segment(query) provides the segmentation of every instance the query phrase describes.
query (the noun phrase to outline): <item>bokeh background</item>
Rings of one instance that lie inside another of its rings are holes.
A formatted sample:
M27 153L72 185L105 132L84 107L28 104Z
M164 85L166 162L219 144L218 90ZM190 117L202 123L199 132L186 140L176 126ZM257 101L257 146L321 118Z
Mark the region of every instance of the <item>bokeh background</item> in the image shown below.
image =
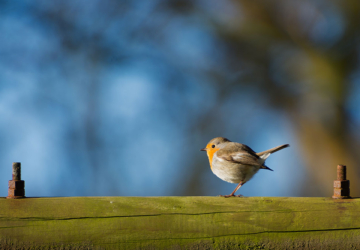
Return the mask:
M17 161L22 162L22 178L26 182L26 196L119 196L214 195L230 193L236 186L222 181L212 174L205 153L200 151L213 137L222 136L248 145L257 152L289 142L291 147L275 153L267 160L267 164L274 172L262 170L238 192L246 196L332 196L337 164L347 164L352 196L360 196L360 2L356 0L341 1L329 0L305 1L285 0L268 1L216 0L42 0L0 0L0 196L7 196L7 183L11 178L11 163Z

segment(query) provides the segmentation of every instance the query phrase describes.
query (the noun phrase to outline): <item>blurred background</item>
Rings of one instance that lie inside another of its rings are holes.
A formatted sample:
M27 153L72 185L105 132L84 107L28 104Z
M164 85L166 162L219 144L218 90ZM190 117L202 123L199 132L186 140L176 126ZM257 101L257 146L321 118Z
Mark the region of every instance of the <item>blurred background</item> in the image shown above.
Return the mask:
M7 196L8 182L11 178L11 162L20 161L27 196L130 196L215 195L231 193L236 185L224 182L211 173L206 153L200 151L213 137L222 136L248 145L257 152L289 142L291 147L275 153L267 160L267 164L274 172L262 170L237 192L247 196L332 196L337 164L347 164L352 196L360 196L360 2L356 0L341 1L329 0L306 1L284 0L271 1L223 0L91 0L13 1L1 0L0 8L0 196Z

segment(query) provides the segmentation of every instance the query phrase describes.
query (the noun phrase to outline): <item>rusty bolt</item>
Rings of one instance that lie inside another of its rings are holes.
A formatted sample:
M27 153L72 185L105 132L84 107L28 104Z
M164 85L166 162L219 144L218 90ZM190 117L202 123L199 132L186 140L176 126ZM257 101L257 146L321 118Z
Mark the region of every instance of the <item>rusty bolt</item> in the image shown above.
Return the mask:
M25 196L25 191L24 186L25 188L25 183L22 179L21 181L21 163L19 162L14 162L12 166L12 180L9 181L9 186L7 199L13 199L24 198Z
M346 166L344 165L338 165L337 168L337 180L334 181L334 194L332 197L332 198L337 199L346 199L351 198L350 195L350 184L349 180L346 180Z
M14 162L12 166L12 180L21 180L21 163L19 162Z

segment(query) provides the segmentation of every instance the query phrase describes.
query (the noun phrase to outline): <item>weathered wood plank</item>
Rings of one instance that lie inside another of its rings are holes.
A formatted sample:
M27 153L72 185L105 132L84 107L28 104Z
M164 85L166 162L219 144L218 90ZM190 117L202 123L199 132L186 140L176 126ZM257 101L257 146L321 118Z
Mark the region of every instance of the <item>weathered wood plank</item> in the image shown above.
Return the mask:
M31 198L16 200L0 199L0 249L6 249L10 247L28 249L32 248L39 249L59 248L70 249L207 249L280 249L295 247L299 249L329 248L338 249L360 249L360 199L342 200L333 200L329 198L280 198L264 197L242 198L201 197L69 197L67 198Z

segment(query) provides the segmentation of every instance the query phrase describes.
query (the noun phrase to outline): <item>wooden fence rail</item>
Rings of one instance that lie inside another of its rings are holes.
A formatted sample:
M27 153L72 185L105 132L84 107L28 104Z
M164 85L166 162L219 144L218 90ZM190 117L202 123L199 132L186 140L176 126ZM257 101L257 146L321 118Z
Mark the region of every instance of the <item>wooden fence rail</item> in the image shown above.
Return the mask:
M140 249L321 249L360 249L360 199L336 200L329 198L284 198L276 197L229 198L213 197L65 197L63 198L30 198L14 200L0 198L0 249Z

